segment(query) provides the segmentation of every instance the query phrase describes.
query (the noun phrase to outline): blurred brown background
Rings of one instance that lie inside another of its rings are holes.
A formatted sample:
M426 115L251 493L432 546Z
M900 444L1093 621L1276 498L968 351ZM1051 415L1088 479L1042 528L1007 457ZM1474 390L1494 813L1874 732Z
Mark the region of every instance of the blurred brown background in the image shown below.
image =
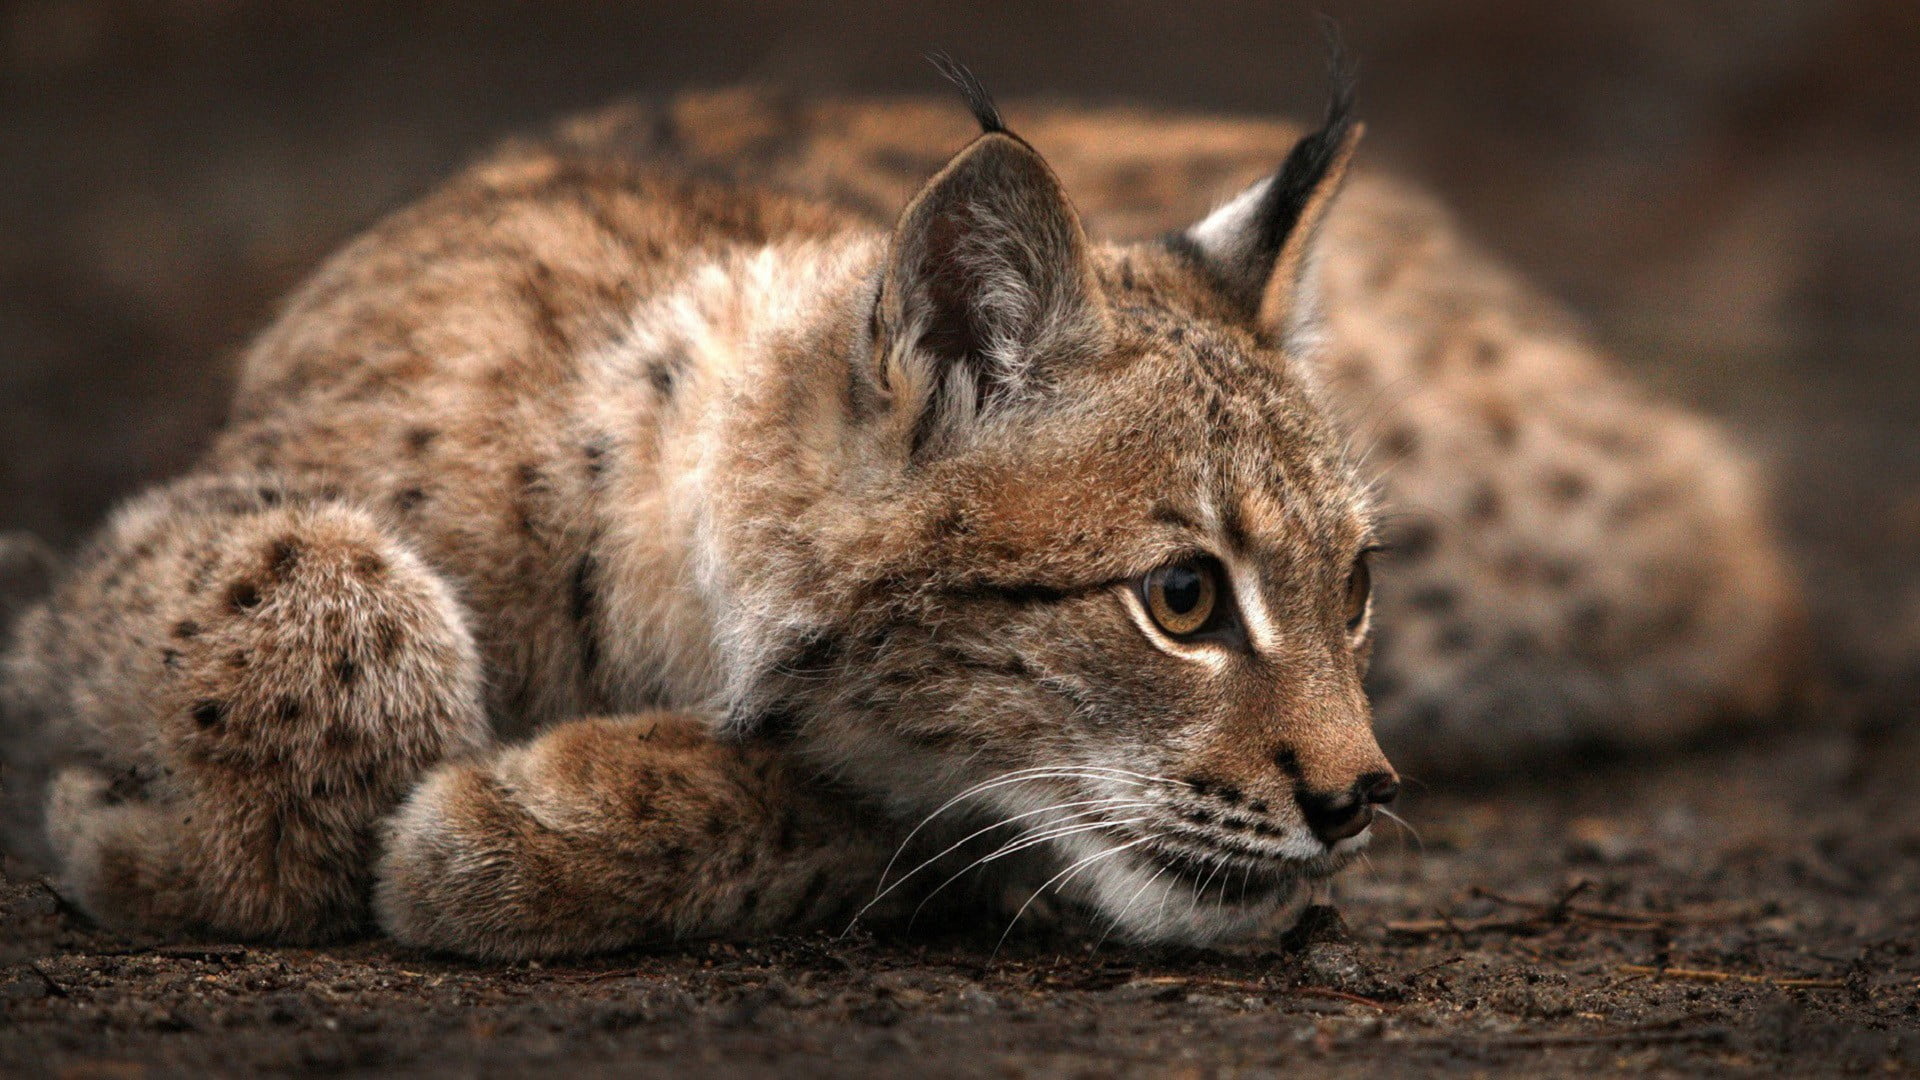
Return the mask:
M222 414L231 357L284 290L328 250L504 135L613 98L754 80L808 91L941 92L921 53L941 47L970 63L999 93L1243 112L1314 112L1324 83L1311 6L1268 3L686 3L269 4L251 0L19 0L0 9L0 530L25 527L62 546L75 542L117 497L188 464ZM1726 418L1780 476L1782 514L1809 569L1819 626L1845 680L1886 690L1913 667L1920 626L1920 374L1915 356L1920 320L1920 92L1920 6L1909 0L1638 0L1565 5L1525 0L1410 0L1393 4L1326 3L1360 58L1370 160L1437 187L1485 242L1571 303L1651 383Z

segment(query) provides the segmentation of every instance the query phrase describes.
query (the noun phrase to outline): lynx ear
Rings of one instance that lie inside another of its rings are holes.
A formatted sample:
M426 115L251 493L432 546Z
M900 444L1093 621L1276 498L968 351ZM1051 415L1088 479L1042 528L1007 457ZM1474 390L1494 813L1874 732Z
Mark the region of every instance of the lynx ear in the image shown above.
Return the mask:
M1016 398L1045 384L1048 368L1096 350L1106 335L1100 292L1083 227L1051 169L1028 144L1003 130L989 130L957 155L909 204L891 237L875 320L881 384L898 409L912 411L914 450L954 434L999 400Z
M1365 127L1351 118L1352 80L1336 70L1334 91L1323 127L1298 141L1276 173L1251 185L1198 223L1172 239L1172 246L1193 256L1218 283L1222 290L1260 323L1288 339L1313 318L1312 266L1318 234L1348 169Z

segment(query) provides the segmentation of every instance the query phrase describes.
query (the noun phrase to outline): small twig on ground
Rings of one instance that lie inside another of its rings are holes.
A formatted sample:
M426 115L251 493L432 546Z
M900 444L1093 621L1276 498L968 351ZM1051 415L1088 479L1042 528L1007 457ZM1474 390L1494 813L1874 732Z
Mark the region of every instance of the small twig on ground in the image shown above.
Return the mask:
M1619 971L1631 975L1709 983L1733 982L1761 984L1790 989L1846 989L1845 980L1807 977L1783 977L1687 968L1659 967L1640 965L1621 965Z
M1729 1035L1724 1028L1712 1028L1695 1031L1677 1031L1664 1028L1654 1028L1583 1034L1551 1034L1514 1036L1485 1040L1476 1045L1498 1048L1529 1049L1559 1047L1614 1045L1624 1043L1643 1044L1663 1044L1724 1041Z
M1231 990L1249 993L1272 994L1330 999L1360 1005L1384 1012L1394 1012L1396 1006L1357 994L1325 987L1305 986L1275 986L1253 981L1207 976L1170 976L1139 977L1129 981L1134 985L1167 986L1189 986Z
M1396 1011L1396 1006L1357 994L1324 987L1294 987L1281 991L1293 996L1325 998L1359 1005L1383 1012L1390 1013Z
M1669 925L1693 925L1735 921L1753 916L1752 907L1745 905L1680 912L1661 912L1623 909L1600 905L1571 903L1572 899L1588 882L1582 881L1579 886L1552 903L1512 897L1477 886L1471 889L1471 895L1502 905L1540 912L1545 915L1574 916L1592 920L1614 923Z
M1399 1052L1406 1049L1435 1048L1451 1050L1518 1050L1609 1046L1626 1044L1643 1045L1723 1042L1728 1038L1727 1029L1717 1027L1694 1030L1680 1030L1664 1025L1657 1027L1629 1029L1609 1032L1521 1035L1484 1038L1438 1036L1425 1038L1395 1039L1370 1038L1334 1044L1334 1048L1351 1050L1384 1049Z
M1673 912L1637 911L1600 905L1575 903L1573 899L1590 886L1590 881L1581 880L1555 900L1542 901L1511 897L1476 885L1469 891L1473 897L1531 913L1520 917L1497 915L1474 919L1441 918L1385 922L1388 932L1410 936L1430 936L1491 931L1514 933L1541 933L1553 927L1575 923L1603 926L1608 929L1650 931L1676 926L1735 921L1754 915L1751 907Z
M69 996L68 990L41 968L37 962L29 962L26 966L36 976L40 979L49 994L53 996L64 998Z
M1487 931L1502 931L1518 933L1539 932L1551 925L1537 916L1517 919L1501 916L1462 920L1448 917L1425 919L1387 921L1384 925L1389 932L1409 936L1463 935Z
M139 944L124 948L88 950L81 955L98 958L140 956L151 956L169 959L209 960L229 961L245 959L250 951L246 945L211 943L207 944Z

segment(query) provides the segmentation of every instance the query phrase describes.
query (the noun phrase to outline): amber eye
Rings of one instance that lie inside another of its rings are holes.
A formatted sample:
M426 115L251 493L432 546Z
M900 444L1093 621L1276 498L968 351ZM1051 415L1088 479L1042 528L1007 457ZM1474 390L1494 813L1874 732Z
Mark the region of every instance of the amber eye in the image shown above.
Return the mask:
M1349 634L1357 633L1365 622L1371 593L1371 577L1369 553L1363 551L1356 560L1348 581L1345 609Z
M1145 605L1154 622L1169 635L1177 637L1189 636L1209 627L1219 607L1222 584L1218 565L1209 560L1197 560L1164 567L1147 574L1141 581L1141 591Z

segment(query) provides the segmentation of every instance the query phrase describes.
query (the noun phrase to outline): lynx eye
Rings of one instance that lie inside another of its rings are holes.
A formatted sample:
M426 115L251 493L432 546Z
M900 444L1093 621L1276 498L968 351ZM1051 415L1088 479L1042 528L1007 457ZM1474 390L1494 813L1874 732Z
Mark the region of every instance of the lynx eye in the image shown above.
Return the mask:
M1365 624L1372 588L1369 551L1361 551L1349 575L1345 605L1346 623L1349 634L1356 634Z
M1141 579L1140 590L1145 607L1155 624L1169 635L1176 637L1188 637L1211 627L1221 606L1222 581L1220 567L1214 561L1201 559L1175 564L1152 571Z

